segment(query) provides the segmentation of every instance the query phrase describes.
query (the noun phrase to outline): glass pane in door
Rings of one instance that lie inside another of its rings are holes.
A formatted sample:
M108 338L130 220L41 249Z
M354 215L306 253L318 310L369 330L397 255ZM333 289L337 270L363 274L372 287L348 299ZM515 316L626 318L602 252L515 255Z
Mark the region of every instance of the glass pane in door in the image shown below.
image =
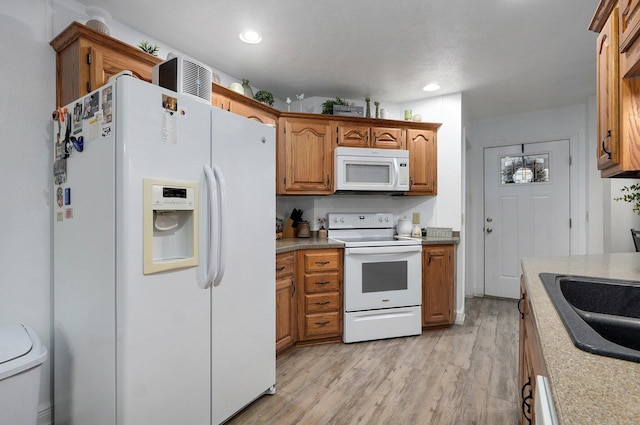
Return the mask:
M501 184L526 183L530 183L549 182L549 153L543 153L541 154L515 156L504 156L500 158L500 168Z

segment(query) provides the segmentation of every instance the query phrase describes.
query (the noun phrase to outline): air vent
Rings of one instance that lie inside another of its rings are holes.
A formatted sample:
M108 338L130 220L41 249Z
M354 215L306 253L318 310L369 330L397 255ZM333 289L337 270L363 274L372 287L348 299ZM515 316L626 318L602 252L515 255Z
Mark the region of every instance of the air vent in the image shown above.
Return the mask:
M177 92L181 94L187 94L204 101L209 104L211 103L212 70L208 67L191 59L180 57L172 57L165 61L154 66L152 70L152 82L160 86Z

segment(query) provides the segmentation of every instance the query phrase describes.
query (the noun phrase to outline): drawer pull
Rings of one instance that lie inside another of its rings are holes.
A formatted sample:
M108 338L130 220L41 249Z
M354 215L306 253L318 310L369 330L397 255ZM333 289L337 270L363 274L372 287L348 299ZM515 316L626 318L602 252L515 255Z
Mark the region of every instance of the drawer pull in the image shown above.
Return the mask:
M527 382L523 386L521 390L522 398L522 412L524 417L527 421L528 425L532 424L532 413L531 409L532 405L533 397L531 382L531 378L529 375ZM528 387L528 394L525 393Z
M330 261L316 261L315 264L318 265L325 265L330 263Z
M317 305L321 306L330 304L330 301L324 301L322 302L316 302L315 305Z
M518 302L517 307L519 314L520 312L521 318L522 319L524 319L524 314L520 308L520 306L521 302L525 300L525 295L524 292Z
M323 322L315 322L316 325L322 326L326 325L330 323L330 321L325 321Z
M330 281L318 281L314 283L317 285L325 285L330 283Z

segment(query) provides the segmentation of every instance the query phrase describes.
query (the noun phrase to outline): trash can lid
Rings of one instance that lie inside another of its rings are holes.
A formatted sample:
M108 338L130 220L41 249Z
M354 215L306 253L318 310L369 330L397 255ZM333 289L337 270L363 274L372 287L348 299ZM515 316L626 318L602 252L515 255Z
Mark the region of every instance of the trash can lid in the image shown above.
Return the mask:
M27 331L21 323L12 323L10 324L0 325L0 365L25 355L32 349L33 345L32 341Z

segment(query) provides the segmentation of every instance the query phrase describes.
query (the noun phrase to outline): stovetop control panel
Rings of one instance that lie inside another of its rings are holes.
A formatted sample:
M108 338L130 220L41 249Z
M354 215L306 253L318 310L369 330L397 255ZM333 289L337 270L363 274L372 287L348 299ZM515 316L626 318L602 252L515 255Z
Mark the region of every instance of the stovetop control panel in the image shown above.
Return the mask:
M327 213L328 229L356 229L379 228L394 228L394 223L393 214L389 213Z

